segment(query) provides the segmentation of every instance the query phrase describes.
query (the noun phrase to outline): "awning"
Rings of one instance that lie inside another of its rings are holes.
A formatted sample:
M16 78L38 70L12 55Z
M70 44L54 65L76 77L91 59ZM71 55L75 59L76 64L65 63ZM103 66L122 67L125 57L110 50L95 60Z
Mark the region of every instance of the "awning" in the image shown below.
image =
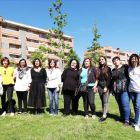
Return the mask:
M38 41L38 39L27 37L27 39L36 40Z
M20 56L21 54L14 53L10 53L8 54L16 55Z
M39 48L37 48L27 46L29 52L33 52Z

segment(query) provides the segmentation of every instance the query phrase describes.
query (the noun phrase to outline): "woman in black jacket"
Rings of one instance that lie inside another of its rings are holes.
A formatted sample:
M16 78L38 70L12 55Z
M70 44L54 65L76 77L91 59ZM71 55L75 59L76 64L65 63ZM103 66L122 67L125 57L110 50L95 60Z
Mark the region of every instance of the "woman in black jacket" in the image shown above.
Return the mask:
M61 79L63 83L62 93L64 97L64 110L63 114L64 118L65 116L70 114L70 104L72 100L72 110L75 110L74 107L75 90L77 85L77 75L79 68L79 64L78 60L74 59L72 59L69 64L69 66L70 68L65 69L62 74Z
M75 114L77 113L78 107L78 102L80 97L81 97L82 95L84 104L85 118L83 119L88 119L89 112L88 111L88 105L90 106L92 114L92 119L95 119L95 101L94 103L95 97L95 93L93 92L93 88L95 83L96 77L96 68L92 66L92 63L90 59L89 58L85 58L83 62L82 68L79 70L78 74L77 78L78 76L78 87L83 84L87 82L88 83L87 88L87 92L82 92L82 94L79 90L79 92L75 98Z
M94 88L94 92L96 92L96 89L98 85L98 90L100 98L102 102L102 104L103 116L99 118L99 122L105 121L107 118L108 103L109 95L110 84L111 74L111 70L107 65L107 61L105 57L103 56L102 55L99 59L99 67L97 71L96 80Z

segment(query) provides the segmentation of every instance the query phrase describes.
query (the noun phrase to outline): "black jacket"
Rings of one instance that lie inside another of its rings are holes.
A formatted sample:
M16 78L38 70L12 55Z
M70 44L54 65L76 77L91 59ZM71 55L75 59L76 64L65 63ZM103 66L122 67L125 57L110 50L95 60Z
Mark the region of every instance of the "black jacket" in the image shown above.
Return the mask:
M92 66L90 68L89 66L88 73L88 83L95 83L96 79L96 68ZM80 75L82 72L82 68L81 68L78 73L77 76L78 81L77 86L80 86L81 82L81 78Z

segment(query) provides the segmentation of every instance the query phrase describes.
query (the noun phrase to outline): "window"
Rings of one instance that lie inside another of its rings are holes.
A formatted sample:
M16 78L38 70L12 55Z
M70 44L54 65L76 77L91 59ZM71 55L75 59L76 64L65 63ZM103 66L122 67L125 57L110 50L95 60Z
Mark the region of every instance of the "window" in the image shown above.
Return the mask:
M45 34L44 38L47 39L47 36Z
M111 53L111 51L107 50L105 50L105 53Z
M39 37L42 38L44 36L41 34L39 34Z

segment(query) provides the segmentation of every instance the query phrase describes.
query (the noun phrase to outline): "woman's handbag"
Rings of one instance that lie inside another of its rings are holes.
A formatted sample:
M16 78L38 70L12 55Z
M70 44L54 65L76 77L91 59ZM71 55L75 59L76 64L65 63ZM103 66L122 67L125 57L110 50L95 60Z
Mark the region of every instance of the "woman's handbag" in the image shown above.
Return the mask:
M79 93L80 92L87 92L87 90L88 82L86 80L86 83L80 85Z

